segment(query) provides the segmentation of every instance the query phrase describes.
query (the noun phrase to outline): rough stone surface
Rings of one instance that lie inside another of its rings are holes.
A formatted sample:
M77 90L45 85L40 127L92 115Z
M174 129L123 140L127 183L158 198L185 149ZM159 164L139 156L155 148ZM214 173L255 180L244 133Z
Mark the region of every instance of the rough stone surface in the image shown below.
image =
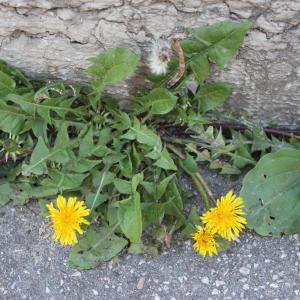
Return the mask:
M60 300L65 299L107 299L182 300L201 299L205 300L248 299L284 299L295 300L300 298L300 271L299 267L300 249L300 240L298 235L292 236L285 236L279 239L262 238L249 232L242 235L239 241L233 244L230 250L222 253L217 257L203 258L193 251L191 241L180 242L175 240L171 249L164 252L157 257L124 255L114 262L102 264L94 270L80 271L70 267L67 263L68 250L51 241L51 231L47 222L40 216L38 206L35 202L22 207L13 207L9 205L0 209L0 299ZM204 172L217 197L232 187L238 192L240 184L240 178L223 177L213 172ZM186 181L186 187L191 188Z
M30 76L41 76L49 79L82 80L79 70L87 64L86 59L110 47L119 45L128 46L145 56L153 38L163 35L168 38L173 36L182 37L186 35L184 28L192 26L199 26L219 20L235 19L251 19L255 26L248 36L240 53L225 71L216 72L217 77L234 85L235 92L230 102L230 107L239 112L252 117L254 122L272 123L282 125L299 125L300 107L300 32L299 24L300 0L170 0L166 1L146 0L103 0L99 1L79 0L0 0L0 57L8 62L21 68Z

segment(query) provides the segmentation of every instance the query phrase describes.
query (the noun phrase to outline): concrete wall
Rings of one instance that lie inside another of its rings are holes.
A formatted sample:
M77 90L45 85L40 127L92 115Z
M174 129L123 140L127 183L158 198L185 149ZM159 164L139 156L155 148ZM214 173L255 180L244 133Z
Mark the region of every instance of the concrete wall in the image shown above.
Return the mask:
M152 38L161 35L168 37L184 37L186 33L184 27L199 26L219 20L237 19L250 19L255 23L255 27L246 38L243 48L224 72L215 71L215 76L234 85L234 93L230 101L231 108L247 115L256 122L273 123L281 125L300 125L300 0L169 0L163 1L145 0L0 0L0 58L20 68L30 76L73 81L83 80L79 73L81 68L87 65L86 59L112 46L126 45L145 56Z

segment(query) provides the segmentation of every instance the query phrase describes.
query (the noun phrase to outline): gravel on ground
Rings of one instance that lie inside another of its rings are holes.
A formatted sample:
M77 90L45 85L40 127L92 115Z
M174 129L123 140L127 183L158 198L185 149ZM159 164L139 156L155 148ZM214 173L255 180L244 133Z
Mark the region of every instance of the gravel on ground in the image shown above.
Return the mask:
M168 250L155 257L145 255L135 256L127 254L114 261L102 264L91 270L83 271L70 267L67 262L68 256L68 249L61 246L51 240L51 231L47 221L39 214L39 207L35 201L24 206L20 207L6 206L0 209L0 299L47 299L51 300L70 299L151 299L155 300L164 299L174 300L195 299L273 299L300 299L300 271L299 267L300 251L300 240L299 235L285 236L278 239L260 237L251 232L244 233L239 240L233 243L231 248L215 257L209 257L203 258L192 250L192 241L177 242ZM224 177L209 171L205 171L216 195L226 192L231 187L238 189L242 178Z

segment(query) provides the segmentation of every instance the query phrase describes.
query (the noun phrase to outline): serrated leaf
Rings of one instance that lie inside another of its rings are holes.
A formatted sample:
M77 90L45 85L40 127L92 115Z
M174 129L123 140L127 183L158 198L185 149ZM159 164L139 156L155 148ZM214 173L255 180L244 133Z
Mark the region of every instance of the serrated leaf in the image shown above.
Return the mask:
M229 85L219 82L215 83L210 83L203 85L199 91L194 97L200 101L200 110L204 113L217 107L222 105L229 97L231 92L231 89Z
M56 156L59 152L63 152L64 151L68 148L70 148L80 141L80 138L75 139L68 142L66 142L59 147L56 147L56 148L49 151L44 142L42 137L39 137L38 142L31 156L30 163L29 165L25 164L22 167L22 174L26 175L27 176L31 174L32 173L38 175L43 174L40 172L46 172L45 166L47 161ZM33 155L34 153L34 157L32 157Z
M72 248L70 252L69 263L81 269L88 269L96 267L100 262L108 261L118 254L127 244L126 240L114 234L113 230L107 227L98 227L95 225L90 225L84 237Z
M39 116L50 124L52 124L52 119L50 116L50 111L56 112L60 117L64 117L68 112L70 112L81 117L82 113L81 109L74 109L64 106L59 102L57 100L49 99L46 100L41 103L34 102L34 93L29 93L21 96L14 94L10 94L6 96L6 100L11 101L18 105L27 113L34 117L38 114Z
M93 65L86 70L86 73L101 78L101 81L106 84L126 79L133 74L137 66L139 60L139 56L127 48L111 48L106 51L98 56L89 60L93 61Z
M79 190L81 186L82 181L89 175L87 174L65 173L61 171L54 169L49 169L49 177L45 179L42 181L42 185L47 187L52 188L56 187L61 192L62 192L66 190Z
M223 21L210 25L198 28L193 28L189 30L190 32L203 48L202 53L208 53L209 58L216 63L219 67L223 68L235 54L240 47L244 39L246 32L252 27L252 23L248 21L240 22L227 21Z
M259 234L264 236L271 235L278 237L283 233L292 234L300 232L300 197L300 150L285 148L273 153L268 154L262 157L255 167L244 177L241 195L244 199L247 216L247 227L254 230Z

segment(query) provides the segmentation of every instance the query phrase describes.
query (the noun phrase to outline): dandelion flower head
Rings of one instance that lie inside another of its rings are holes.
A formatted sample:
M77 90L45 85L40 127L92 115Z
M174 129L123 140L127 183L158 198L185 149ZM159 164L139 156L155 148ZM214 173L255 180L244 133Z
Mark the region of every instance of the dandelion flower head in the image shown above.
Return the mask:
M47 207L49 211L51 220L51 225L54 230L53 239L59 241L63 245L69 245L76 244L78 241L76 233L83 234L84 232L79 225L84 224L90 224L84 217L89 215L90 211L85 205L83 201L77 201L77 197L71 197L67 200L63 196L59 195L56 200L57 208L54 207L53 203L47 204Z
M199 252L202 256L206 256L207 252L211 257L214 254L218 255L217 250L218 245L214 238L212 233L206 228L200 227L202 226L197 226L197 232L192 235L192 237L195 241L194 245L193 246L195 250Z
M243 230L245 226L246 222L245 213L242 209L244 207L244 203L242 197L238 197L231 191L226 194L226 196L221 196L221 199L217 200L216 207L212 208L201 217L202 221L205 223L207 228L214 234L218 234L222 237L228 240L234 240L235 236L239 236L239 232Z

